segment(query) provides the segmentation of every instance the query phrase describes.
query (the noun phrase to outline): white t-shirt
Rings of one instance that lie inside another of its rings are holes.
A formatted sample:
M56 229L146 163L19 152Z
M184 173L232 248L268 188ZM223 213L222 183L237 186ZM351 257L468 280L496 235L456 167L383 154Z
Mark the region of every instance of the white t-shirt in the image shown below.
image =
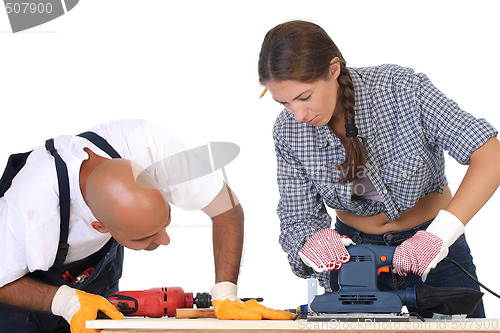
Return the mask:
M59 241L60 221L58 183L54 159L42 144L30 154L25 165L14 179L11 187L0 200L0 287L36 270L48 270L54 263ZM132 160L152 175L159 186L167 201L185 210L196 210L206 207L222 189L223 181L217 173L212 171L200 172L200 166L207 163L192 161L198 157L186 153L186 148L181 142L159 127L149 122L140 120L125 120L100 125L90 130L102 136L123 158ZM82 149L87 147L98 155L109 158L109 156L86 139L77 136L64 135L55 138L55 146L58 152L67 165L70 184L70 220L68 240L69 250L65 263L73 262L84 258L97 251L110 239L111 235L99 233L91 227L90 223L96 219L84 201L79 185L79 172L81 164L89 155ZM190 176L194 167L196 176Z

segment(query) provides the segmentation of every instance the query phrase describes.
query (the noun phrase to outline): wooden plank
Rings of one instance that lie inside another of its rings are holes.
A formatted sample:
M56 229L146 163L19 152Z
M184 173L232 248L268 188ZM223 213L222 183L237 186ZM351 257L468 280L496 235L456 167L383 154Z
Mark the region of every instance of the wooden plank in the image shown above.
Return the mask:
M101 330L101 333L190 333L194 332L199 333L248 333L249 330L183 330ZM413 333L417 332L434 333L452 332L455 333L469 333L488 332L492 331L465 331L443 330L417 330L409 329L407 330L355 330L357 331L349 330L329 330L330 332L334 331L340 333ZM299 333L304 331L294 330L251 330L251 332L257 333L261 332L270 333ZM306 333L325 333L325 330L307 330ZM498 330L491 330L494 332L498 332Z
M309 322L305 320L287 321L263 320L252 321L242 320L220 320L211 318L195 319L153 318L127 318L123 320L101 320L87 321L87 328L100 329L107 333L138 332L163 332L182 333L192 331L199 333L214 333L218 332L231 333L241 333L250 330L269 333L275 332L280 333L305 332L309 333L330 331L345 332L412 332L416 331L437 332L475 332L500 331L500 319L466 319L438 320L428 319L424 322L419 321L399 322Z
M198 318L217 318L216 316L213 308L203 308L199 309L187 308L177 308L176 311L175 318L179 319Z
M101 330L101 333L190 333L194 332L199 333L248 333L249 330L180 330ZM441 330L415 330L411 329L407 330L392 330L332 330L339 333L413 333L417 332L434 333L450 332L457 333L469 333L488 332L492 331L469 331ZM273 333L298 333L303 332L298 330L267 330L263 331L259 330L251 330L251 332L258 333L258 332ZM325 330L307 330L306 333L325 333ZM498 330L493 330L494 332L498 332Z

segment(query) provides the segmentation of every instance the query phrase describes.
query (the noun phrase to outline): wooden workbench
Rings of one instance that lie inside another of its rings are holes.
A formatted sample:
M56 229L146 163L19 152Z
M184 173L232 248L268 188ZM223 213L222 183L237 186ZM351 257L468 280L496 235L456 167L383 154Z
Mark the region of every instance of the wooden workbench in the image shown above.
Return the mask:
M101 329L101 333L135 333L139 332L156 333L164 332L179 333L185 333L195 331L201 333L214 333L218 332L231 333L241 333L250 331L271 333L275 332L279 333L306 332L310 333L327 331L350 332L413 332L417 331L434 332L483 332L500 331L500 319L462 319L444 320L428 319L424 322L412 319L408 322L372 322L368 321L360 322L312 322L304 320L288 321L273 321L269 320L251 321L207 319L143 318L126 318L122 320L96 320L87 322L86 328Z

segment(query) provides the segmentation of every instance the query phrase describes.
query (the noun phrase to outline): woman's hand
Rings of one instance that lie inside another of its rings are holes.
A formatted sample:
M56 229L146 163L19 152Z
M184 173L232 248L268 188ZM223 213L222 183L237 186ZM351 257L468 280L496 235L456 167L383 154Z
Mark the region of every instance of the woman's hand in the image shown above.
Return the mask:
M405 277L409 272L420 276L424 283L430 271L441 261L447 256L449 247L464 233L464 225L459 219L449 212L445 210L441 210L434 220L429 226L426 231L422 230L417 232L414 236L406 240L398 246L396 248L393 258L393 269L395 273Z
M299 252L299 256L306 265L312 268L317 272L336 270L340 269L342 265L350 260L350 255L345 247L354 244L350 238L345 236L340 236L334 229L326 228L315 233L308 239Z

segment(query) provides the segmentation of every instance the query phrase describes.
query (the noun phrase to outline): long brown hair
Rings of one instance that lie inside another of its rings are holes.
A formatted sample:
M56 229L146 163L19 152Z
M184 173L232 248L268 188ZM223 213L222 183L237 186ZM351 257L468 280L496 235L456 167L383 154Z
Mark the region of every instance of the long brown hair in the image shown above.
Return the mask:
M345 120L347 124L355 125L355 100L354 85L345 61L340 51L333 41L323 29L314 23L303 21L289 21L273 28L265 36L259 57L258 70L260 83L264 85L271 80L281 81L286 80L292 80L306 83L310 83L321 79L325 79L329 73L330 63L333 58L338 57L341 65L340 75L337 79L339 84L339 97L345 111ZM344 184L360 177L362 169L366 162L366 152L359 139L354 136L347 139L345 146L346 154L344 163L336 167L343 172L339 182Z

